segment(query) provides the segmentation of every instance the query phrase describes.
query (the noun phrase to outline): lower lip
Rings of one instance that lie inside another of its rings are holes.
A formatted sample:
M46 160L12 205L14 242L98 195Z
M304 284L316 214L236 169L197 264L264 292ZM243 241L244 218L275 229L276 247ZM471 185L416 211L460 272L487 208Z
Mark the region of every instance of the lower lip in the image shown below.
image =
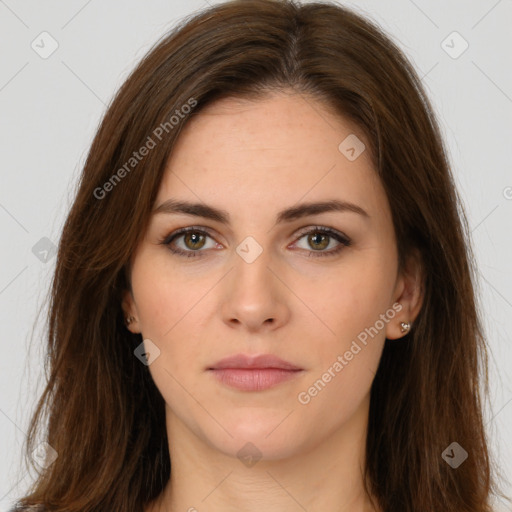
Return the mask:
M236 369L229 368L225 369L215 369L211 370L216 378L222 383L234 388L245 391L260 391L268 389L293 378L303 372L300 370L289 370L272 368L258 369Z

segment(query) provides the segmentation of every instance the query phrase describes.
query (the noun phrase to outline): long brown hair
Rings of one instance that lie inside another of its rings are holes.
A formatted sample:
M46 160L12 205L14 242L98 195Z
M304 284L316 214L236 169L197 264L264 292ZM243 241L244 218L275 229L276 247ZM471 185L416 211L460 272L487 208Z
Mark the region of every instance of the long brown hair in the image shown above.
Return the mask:
M53 511L138 511L162 492L171 472L163 400L146 367L132 354L142 338L127 331L121 308L122 292L130 287L127 265L147 226L165 165L183 127L202 107L227 95L258 99L269 91L290 90L328 105L334 111L356 123L369 140L369 150L388 197L396 233L400 266L414 248L420 252L425 273L423 306L411 332L401 341L387 340L372 387L366 452L365 485L384 512L490 512L490 495L496 491L483 422L482 396L488 394L487 353L477 302L474 258L470 250L467 223L433 110L415 71L395 43L373 23L340 5L269 0L237 0L212 7L186 19L148 52L114 97L92 143L59 244L48 319L48 382L31 420L25 456L35 470L30 454L36 448L39 429L46 426L45 440L59 456L40 473L20 505L43 504ZM469 456L456 470L447 463L441 454L456 441Z

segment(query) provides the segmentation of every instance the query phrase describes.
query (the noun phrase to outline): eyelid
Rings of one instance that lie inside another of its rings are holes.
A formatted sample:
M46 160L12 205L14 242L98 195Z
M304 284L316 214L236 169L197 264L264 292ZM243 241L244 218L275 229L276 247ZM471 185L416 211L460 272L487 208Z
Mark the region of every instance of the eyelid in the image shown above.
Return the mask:
M198 232L204 234L206 234L212 238L214 238L212 234L214 230L208 227L204 226L189 226L177 229L168 234L159 242L166 245L176 238L189 232Z
M338 236L344 240L348 243L352 240L342 232L334 228L327 226L315 225L311 225L301 229L297 234L297 238L301 238L303 236L312 232L316 232L316 231Z

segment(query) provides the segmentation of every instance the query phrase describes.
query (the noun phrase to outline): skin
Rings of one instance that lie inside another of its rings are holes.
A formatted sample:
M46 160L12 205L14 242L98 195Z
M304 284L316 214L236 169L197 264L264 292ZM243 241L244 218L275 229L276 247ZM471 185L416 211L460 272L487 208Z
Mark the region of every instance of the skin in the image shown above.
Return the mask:
M403 272L399 274L396 241L387 198L366 150L352 162L337 147L350 133L365 141L360 130L310 97L284 92L268 94L264 100L252 101L229 98L210 105L185 126L166 168L154 206L170 198L205 203L230 213L231 225L184 214L155 214L131 262L132 291L124 295L123 312L136 318L127 328L158 346L160 354L148 367L166 403L166 421L173 474L165 490L145 511L197 512L328 510L359 512L375 511L362 486L370 391L385 340L403 337L399 322L414 322L421 306L421 267L417 258L410 257ZM218 382L206 369L225 356L236 354L274 354L304 369L295 378L260 392L237 391ZM363 330L371 326L397 302L403 308L363 347L307 405L298 402L298 394L307 390L348 350ZM300 202L348 200L367 211L369 218L350 211L321 213L276 225L276 213ZM204 240L176 237L172 246L203 254L195 257L175 255L160 240L188 225L211 229ZM348 236L352 243L336 254L314 257L341 246L335 238L310 238L302 233L317 226L332 228ZM250 235L262 247L262 253L249 264L235 250ZM236 454L249 441L255 446L262 459L250 467L242 462Z

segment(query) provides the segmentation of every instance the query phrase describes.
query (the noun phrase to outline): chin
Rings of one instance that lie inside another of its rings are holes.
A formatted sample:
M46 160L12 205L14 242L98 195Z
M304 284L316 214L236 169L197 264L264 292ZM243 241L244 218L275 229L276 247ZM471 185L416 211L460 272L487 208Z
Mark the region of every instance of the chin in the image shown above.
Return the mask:
M303 443L305 433L294 424L290 417L286 418L288 412L281 411L270 414L265 418L262 412L258 410L244 418L242 413L237 418L233 418L228 422L224 423L225 428L233 437L226 435L216 435L214 440L210 438L210 443L218 450L229 456L239 458L252 455L263 460L273 460L284 459L294 455Z
M217 450L230 457L238 459L249 468L257 462L281 460L287 459L296 454L299 448L295 440L287 436L287 443L282 439L270 439L263 433L260 437L236 437L229 441L229 445L213 445Z

